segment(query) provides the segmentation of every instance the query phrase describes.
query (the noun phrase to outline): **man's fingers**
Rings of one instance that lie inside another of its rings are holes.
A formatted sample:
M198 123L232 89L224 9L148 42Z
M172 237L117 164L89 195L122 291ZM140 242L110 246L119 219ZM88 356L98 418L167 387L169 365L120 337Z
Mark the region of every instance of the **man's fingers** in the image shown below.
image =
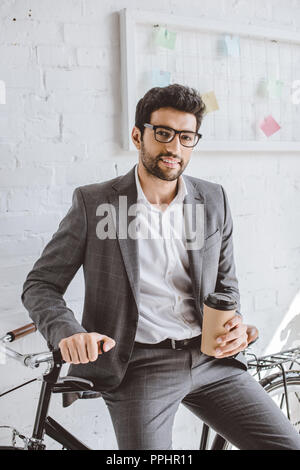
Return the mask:
M241 316L240 315L236 315L224 325L225 327L228 331L230 330L242 322Z
M217 338L216 356L217 358L228 357L237 353L243 350L248 346L248 342L247 325L243 324L240 315L234 315L236 316L224 325L230 328L230 330L228 333Z
M89 339L87 344L88 348L88 356L91 361L95 361L98 357L98 355L100 355L108 351L114 347L116 343L113 339L108 337L104 335L97 334L93 334L89 336Z
M218 356L223 354L224 353L228 353L239 348L245 344L247 347L247 340L245 335L243 335L243 336L236 339L227 343L225 346L217 347L216 350L216 354L219 350L220 351L220 355L219 353Z
M62 344L60 347L61 354L62 358L65 362L70 363L71 361L71 357L69 353L69 351L66 345Z
M99 354L98 349L98 345L97 341L90 336L89 337L87 341L87 348L88 356L89 360L93 362L97 360Z
M79 336L76 343L77 354L78 354L80 362L84 364L89 362L86 346L86 342L84 337L83 336Z
M220 354L216 354L216 358L220 359L223 358L232 356L242 351L247 347L247 343L242 343L240 346L240 347L233 349L229 351L223 352Z
M233 329L233 330L228 333L217 338L217 341L219 344L228 342L236 339L242 336L246 333L247 329L247 326L243 324L240 324Z
M102 347L103 347L104 352L106 352L113 348L115 345L116 344L114 340L110 338L104 337L103 339L104 343ZM100 348L100 345L99 346Z
M80 362L79 357L75 343L71 342L68 343L68 348L71 359L71 362L75 364L79 364Z
M238 339L237 339L228 343L224 346L216 349L216 352L220 351L220 354L227 353L238 348L239 348L242 343L243 342Z
M114 347L116 343L115 340L105 335L104 335L95 332L91 333L81 333L72 335L71 337L65 338L59 343L59 348L61 349L62 357L66 362L76 364L86 364L91 361L92 362L97 360L98 356L104 352L108 351ZM100 341L103 341L103 352L100 348Z

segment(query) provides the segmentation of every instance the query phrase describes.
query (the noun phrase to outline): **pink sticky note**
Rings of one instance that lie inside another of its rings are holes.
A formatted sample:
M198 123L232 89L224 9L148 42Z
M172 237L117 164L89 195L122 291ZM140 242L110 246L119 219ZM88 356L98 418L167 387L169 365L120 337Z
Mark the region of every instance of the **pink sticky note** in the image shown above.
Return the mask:
M270 114L269 116L265 118L263 122L259 126L262 131L264 132L267 137L269 137L278 131L281 127Z

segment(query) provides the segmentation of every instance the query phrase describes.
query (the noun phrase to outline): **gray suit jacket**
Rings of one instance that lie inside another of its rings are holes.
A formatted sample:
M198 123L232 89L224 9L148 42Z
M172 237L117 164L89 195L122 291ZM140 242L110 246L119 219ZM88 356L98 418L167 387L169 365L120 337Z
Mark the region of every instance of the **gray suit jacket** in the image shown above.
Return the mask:
M49 348L57 348L61 339L79 332L98 332L113 338L116 342L115 347L106 353L99 356L95 362L70 366L68 374L92 380L98 390L109 390L118 386L126 371L134 343L138 319L139 305L139 268L138 241L131 237L123 238L119 236L121 228L119 218L119 196L127 196L127 208L137 201L134 167L126 174L101 183L92 184L76 188L73 194L72 206L60 223L58 229L29 273L24 284L21 299L31 318L47 341ZM201 325L204 297L213 292L225 292L230 294L238 301L238 310L240 314L240 304L238 284L235 268L232 237L233 225L227 196L221 185L189 176L183 175L188 193L185 200L194 210L199 203L204 205L204 243L201 249L188 249L190 269L196 308L195 314ZM73 313L66 305L63 296L69 284L80 266L83 266L85 285L84 307L81 326L76 320ZM115 238L99 239L96 232L97 223L107 215L97 216L97 206L105 203L112 204L116 209ZM240 353L234 357L243 367L247 368L244 354ZM135 216L126 216L125 225L133 220Z

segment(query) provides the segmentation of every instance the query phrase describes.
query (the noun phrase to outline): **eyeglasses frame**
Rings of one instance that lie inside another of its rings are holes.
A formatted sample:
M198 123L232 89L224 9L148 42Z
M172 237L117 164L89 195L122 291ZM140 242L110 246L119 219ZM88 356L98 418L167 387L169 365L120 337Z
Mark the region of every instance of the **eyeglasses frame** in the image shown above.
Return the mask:
M193 145L192 146L188 146L181 143L180 136L182 133L191 132L193 131L179 131L167 126L159 125L153 125L148 123L144 123L144 127L152 129L154 132L154 136L156 141L160 142L158 143L165 143L163 142L157 140L156 135L156 130L157 128L161 128L174 131L175 133L172 139L167 142L164 142L167 143L169 143L173 141L177 133L178 135L179 133L179 137L180 143L181 145L187 148L193 148L198 144L200 139L202 138L202 134L195 132L194 133L198 138L197 142Z

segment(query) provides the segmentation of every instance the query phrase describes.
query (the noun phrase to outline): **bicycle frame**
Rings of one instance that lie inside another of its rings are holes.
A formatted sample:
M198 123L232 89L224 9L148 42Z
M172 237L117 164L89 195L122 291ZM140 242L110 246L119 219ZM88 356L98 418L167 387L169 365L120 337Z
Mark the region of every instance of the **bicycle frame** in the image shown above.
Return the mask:
M44 450L46 445L42 443L45 434L47 435L59 443L65 448L71 450L91 450L91 449L75 437L56 421L48 415L48 412L52 393L57 393L62 392L59 390L55 392L55 387L57 387L57 380L61 371L62 363L58 360L54 360L54 366L48 374L43 376L43 380L38 404L35 419L32 436L28 449L31 450Z
M210 449L208 447L209 436L211 428L205 423L203 423L202 431L201 435L200 442L199 450L223 450L223 447L226 440L220 435L218 434L215 435L212 445Z

